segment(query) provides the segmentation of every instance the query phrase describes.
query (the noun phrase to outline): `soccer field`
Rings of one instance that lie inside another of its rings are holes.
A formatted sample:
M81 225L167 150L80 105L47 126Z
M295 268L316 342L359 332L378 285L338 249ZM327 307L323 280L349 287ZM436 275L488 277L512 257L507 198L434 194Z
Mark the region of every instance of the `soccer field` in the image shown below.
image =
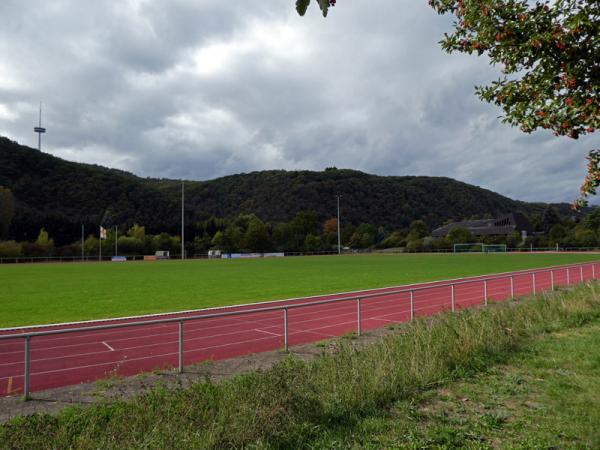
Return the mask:
M239 260L203 260L115 263L77 263L8 265L0 266L0 327L5 327L118 317L204 308L399 285L427 281L447 279L596 260L600 260L599 254L407 254L403 255L352 255Z

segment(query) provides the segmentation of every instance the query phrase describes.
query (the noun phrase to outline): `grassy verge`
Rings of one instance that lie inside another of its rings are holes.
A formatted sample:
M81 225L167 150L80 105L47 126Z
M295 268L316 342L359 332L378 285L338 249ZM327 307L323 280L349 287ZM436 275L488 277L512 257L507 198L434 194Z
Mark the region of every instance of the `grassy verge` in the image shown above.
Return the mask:
M116 264L77 263L0 265L0 327L18 326L116 317L211 307L390 286L418 282L487 274L596 260L600 259L597 254L411 254L399 255L354 255L246 260L174 261Z
M217 448L262 447L280 448L360 446L365 443L351 438L369 419L386 417L393 408L418 401L427 391L456 379L465 379L484 372L491 366L508 361L515 350L529 344L542 334L580 326L600 318L600 293L594 284L547 297L542 296L520 303L497 304L487 309L444 315L429 321L419 321L401 329L397 333L363 349L356 349L354 340L339 340L338 350L309 364L290 359L268 371L241 376L218 384L202 383L186 390L155 390L132 401L66 410L57 417L42 415L18 419L0 427L0 445L9 448ZM405 439L400 433L398 445Z
M506 362L463 380L447 383L436 389L426 390L396 402L378 413L364 417L351 426L325 430L311 443L314 448L374 449L387 448L424 449L433 448L456 449L567 449L600 448L600 330L600 321L595 321L590 324L546 335L513 354Z

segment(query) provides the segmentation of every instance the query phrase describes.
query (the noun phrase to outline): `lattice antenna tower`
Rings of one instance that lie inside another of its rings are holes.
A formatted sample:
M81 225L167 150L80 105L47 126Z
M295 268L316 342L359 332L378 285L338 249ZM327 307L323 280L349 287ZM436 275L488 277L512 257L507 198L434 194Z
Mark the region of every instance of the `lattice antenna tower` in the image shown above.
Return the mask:
M39 113L39 122L37 127L34 127L34 132L38 134L38 150L41 151L41 137L43 133L46 133L46 128L42 128L42 102L40 102Z

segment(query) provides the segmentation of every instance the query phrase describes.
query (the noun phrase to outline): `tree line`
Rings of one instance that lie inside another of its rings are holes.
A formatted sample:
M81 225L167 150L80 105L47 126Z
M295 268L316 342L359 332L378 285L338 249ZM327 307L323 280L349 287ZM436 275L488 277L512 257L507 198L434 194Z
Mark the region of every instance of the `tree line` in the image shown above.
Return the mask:
M400 251L433 251L452 250L454 243L480 242L491 244L504 244L511 248L580 247L600 247L600 208L596 208L582 219L561 216L553 207L547 207L543 213L530 218L535 232L524 240L518 232L508 236L474 236L465 228L453 227L446 238L432 238L430 227L422 220L415 220L407 227L392 230L365 222L356 225L342 222L340 228L340 243L346 250L369 249L373 250L394 249ZM262 220L254 214L241 214L233 219L213 217L189 225L190 234L185 243L186 256L206 254L210 250L219 250L223 252L310 252L336 251L338 242L338 219L332 216L323 222L314 211L300 211L288 222L270 223ZM153 254L158 250L166 250L175 255L181 253L181 236L164 232L153 234L147 233L144 225L135 224L128 228L107 226L107 238L99 241L98 228L87 234L83 242L83 255L88 256L98 256L102 244L102 254L106 256L117 254L124 256L133 255ZM37 256L64 256L79 257L82 253L81 238L69 244L58 246L43 227L33 242L9 240L0 241L0 257ZM464 219L476 219L487 218L481 216L472 216ZM8 197L0 192L0 200Z

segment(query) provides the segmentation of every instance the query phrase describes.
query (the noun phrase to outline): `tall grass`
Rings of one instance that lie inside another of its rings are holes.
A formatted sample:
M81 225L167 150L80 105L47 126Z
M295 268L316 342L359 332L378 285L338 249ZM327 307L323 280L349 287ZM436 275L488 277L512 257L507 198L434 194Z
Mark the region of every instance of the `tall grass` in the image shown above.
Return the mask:
M337 350L308 363L290 357L270 370L243 375L219 383L203 382L188 389L168 390L158 388L131 401L64 410L59 416L40 415L17 419L0 427L0 446L8 448L215 448L267 447L286 448L309 447L312 439L327 429L346 427L371 414L377 414L395 401L409 396L415 392L452 379L468 376L501 360L525 342L542 333L578 326L600 317L600 297L597 284L589 284L573 290L538 296L524 301L495 304L485 309L471 310L420 320L364 348L358 348L352 340L339 340Z

